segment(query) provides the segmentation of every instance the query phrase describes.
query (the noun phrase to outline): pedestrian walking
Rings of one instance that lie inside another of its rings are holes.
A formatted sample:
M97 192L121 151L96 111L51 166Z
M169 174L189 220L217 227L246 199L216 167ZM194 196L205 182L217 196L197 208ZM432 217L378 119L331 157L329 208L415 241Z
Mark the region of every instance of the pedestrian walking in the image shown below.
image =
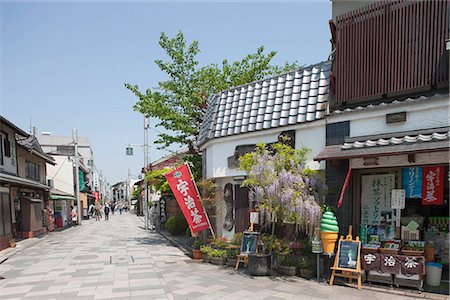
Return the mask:
M92 218L94 217L95 211L94 205L91 203L88 210L89 217Z
M114 202L112 203L110 209L111 207L111 212L113 216L114 214L114 212L116 207L116 203Z
M71 214L72 226L78 225L77 224L77 212L76 207L72 206L71 207Z
M104 210L105 216L105 220L108 220L109 218L110 207L108 203L106 203Z
M118 207L120 215L122 214L123 206L122 202L119 202Z
M96 221L100 221L101 213L101 205L97 203L95 207L95 212L94 210L95 216Z

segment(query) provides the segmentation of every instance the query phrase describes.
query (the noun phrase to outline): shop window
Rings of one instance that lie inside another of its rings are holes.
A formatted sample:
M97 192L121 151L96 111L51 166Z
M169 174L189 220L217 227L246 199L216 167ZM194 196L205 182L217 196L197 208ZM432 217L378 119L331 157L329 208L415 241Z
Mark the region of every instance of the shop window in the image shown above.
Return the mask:
M26 161L26 178L38 181L40 181L40 166L30 161Z

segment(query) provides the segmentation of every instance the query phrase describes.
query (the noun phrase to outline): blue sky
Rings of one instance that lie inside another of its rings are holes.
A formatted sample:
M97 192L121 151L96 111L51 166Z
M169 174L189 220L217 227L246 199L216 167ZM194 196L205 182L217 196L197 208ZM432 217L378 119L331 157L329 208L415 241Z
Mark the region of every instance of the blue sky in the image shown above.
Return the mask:
M202 52L198 57L202 65L212 63L221 63L222 59L238 60L262 45L267 49L279 52L272 63L281 65L286 61L297 61L301 64L313 64L327 59L330 50L328 21L331 17L331 0L315 1L263 2L204 3L187 1L163 3L142 1L133 3L116 2L0 2L1 40L0 98L1 102L0 113L24 130L29 131L31 118L32 124L40 131L48 131L55 135L71 135L72 128L77 128L79 135L89 137L94 151L96 164L111 184L127 178L127 171L130 167L132 174L138 174L143 164L143 154L141 148L135 148L133 157L125 156L126 143L143 143L143 121L141 115L133 111L132 107L136 99L124 86L125 82L137 84L143 89L156 86L157 82L166 78L153 62L157 59L166 59L165 55L158 45L159 36L162 31L173 37L180 29L189 41L198 40ZM167 152L151 148L150 162L164 156ZM150 131L149 142L155 141L156 132Z

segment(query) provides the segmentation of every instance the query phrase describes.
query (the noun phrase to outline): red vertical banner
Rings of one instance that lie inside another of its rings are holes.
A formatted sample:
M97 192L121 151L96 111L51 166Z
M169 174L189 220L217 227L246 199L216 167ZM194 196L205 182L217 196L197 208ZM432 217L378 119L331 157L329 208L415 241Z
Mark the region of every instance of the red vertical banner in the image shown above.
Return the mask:
M205 211L200 201L200 197L188 166L185 164L166 174L165 177L191 229L193 233L210 228L210 224Z
M344 194L349 184L349 182L352 170L352 166L350 166L346 176L346 178L343 185L337 207L340 208L342 206L344 197Z
M100 193L98 192L94 192L95 202L95 203L99 203L98 202L100 198Z
M440 166L435 167L423 167L422 190L422 205L443 205L444 181L444 167Z

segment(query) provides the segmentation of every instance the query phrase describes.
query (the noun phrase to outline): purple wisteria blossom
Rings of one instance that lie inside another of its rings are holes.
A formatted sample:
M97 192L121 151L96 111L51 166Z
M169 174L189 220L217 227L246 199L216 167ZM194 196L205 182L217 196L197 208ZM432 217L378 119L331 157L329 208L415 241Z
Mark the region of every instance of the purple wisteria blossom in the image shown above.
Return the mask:
M255 152L246 155L248 160L251 156L251 167L244 168L247 172L249 176L245 183L252 191L250 194L250 200L255 203L259 209L270 214L280 221L298 224L307 234L311 234L320 221L321 214L318 202L322 200L323 193L326 189L323 178L320 177L316 171L305 168L305 158L302 154L306 153L305 149L295 150L286 145L276 144L272 146L275 153L271 152L263 145L259 145Z

